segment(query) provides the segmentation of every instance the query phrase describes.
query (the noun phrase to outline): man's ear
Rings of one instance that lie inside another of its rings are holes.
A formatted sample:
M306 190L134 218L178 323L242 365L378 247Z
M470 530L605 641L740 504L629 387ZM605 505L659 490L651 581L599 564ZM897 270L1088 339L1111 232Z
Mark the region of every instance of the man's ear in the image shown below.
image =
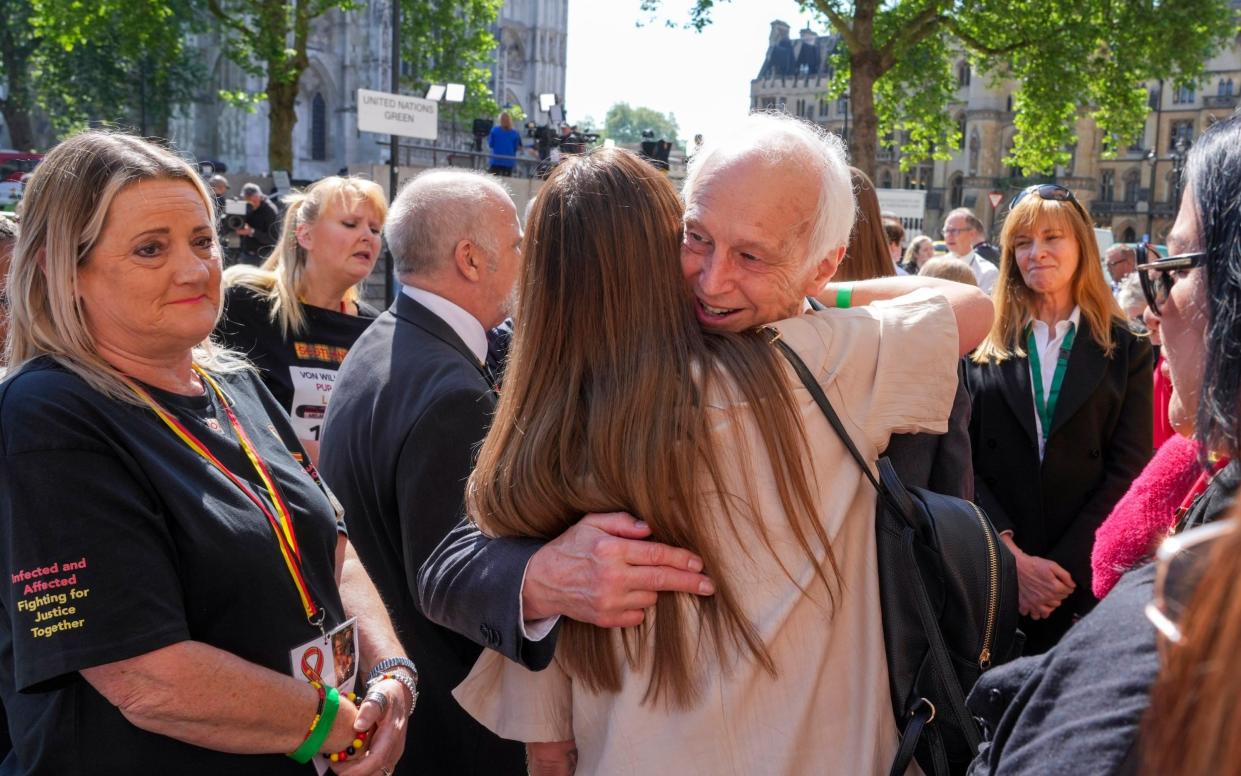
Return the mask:
M458 272L469 281L478 282L482 275L481 266L483 258L482 254L476 245L469 238L458 240L454 250L454 262Z
M803 296L817 296L836 273L846 250L846 246L842 246L831 251L816 267L814 275L808 280L807 285L803 292Z

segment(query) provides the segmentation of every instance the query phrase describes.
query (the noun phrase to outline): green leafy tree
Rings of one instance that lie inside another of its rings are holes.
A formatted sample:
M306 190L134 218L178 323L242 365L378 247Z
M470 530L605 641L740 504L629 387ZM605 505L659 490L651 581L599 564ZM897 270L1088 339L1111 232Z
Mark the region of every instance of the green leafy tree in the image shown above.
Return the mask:
M185 45L187 35L193 28L197 16L187 0L97 0L86 5L79 0L35 0L31 23L39 43L29 59L36 100L52 119L54 129L63 134L90 123L106 123L133 128L145 135L167 136L169 122L177 106L187 103L204 75L196 54Z
M293 171L292 135L296 119L295 109L301 77L309 66L307 47L312 21L334 10L349 12L361 7L360 0L201 0L224 34L225 50L230 58L247 73L265 78L265 90L257 95L221 94L235 101L244 101L248 97L268 103L268 162L270 169Z
M0 99L0 112L8 129L13 147L22 150L31 150L35 144L31 114L33 102L30 80L30 61L39 41L33 33L30 20L32 11L29 0L0 0L0 73L6 86L4 99Z
M664 114L652 109L640 106L632 107L626 102L617 102L609 109L605 117L604 126L606 137L625 144L638 143L642 141L641 131L649 129L653 131L656 139L663 138L677 146L679 129L674 113Z
M940 0L798 0L803 11L816 13L841 40L834 59L835 79L828 94L836 96L848 90L853 121L850 148L853 164L873 176L880 133L907 134L901 145L902 163L912 165L925 158L946 158L959 141L959 131L946 109L956 90L954 63L964 51L974 68L990 78L1013 78L1018 85L1014 100L1016 138L1010 162L1030 173L1047 173L1070 159L1066 148L1076 140L1072 131L1081 110L1091 114L1112 148L1123 148L1140 130L1147 111L1144 80L1161 78L1184 84L1200 76L1204 62L1237 32L1236 13L1228 0L969 0L962 2ZM709 22L717 0L694 0L687 24L701 31ZM663 0L641 0L642 10L655 13Z
M452 112L459 125L475 118L495 118L500 110L492 94L490 65L498 43L491 31L503 0L401 0L401 54L404 72L408 73L402 80L402 85L413 94L421 96L431 84L460 83L465 85L465 101L459 104L441 103L441 110ZM521 121L514 113L514 122Z

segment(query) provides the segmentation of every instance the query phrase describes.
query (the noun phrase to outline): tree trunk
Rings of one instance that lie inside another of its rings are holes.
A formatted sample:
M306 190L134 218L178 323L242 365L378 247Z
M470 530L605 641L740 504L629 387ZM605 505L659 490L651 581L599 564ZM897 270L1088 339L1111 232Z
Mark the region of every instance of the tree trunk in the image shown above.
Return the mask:
M878 138L878 122L874 102L874 86L879 74L878 52L871 50L851 54L850 91L849 105L851 113L853 131L849 138L849 147L852 164L874 180L876 175L876 154Z
M270 171L284 170L293 175L293 162L292 135L296 120L295 105L300 79L295 78L288 82L277 82L268 77L267 90L269 110L269 131L268 154Z
M34 150L34 138L29 108L24 105L18 105L16 100L11 97L0 102L0 110L3 114L5 123L9 130L11 145L16 150L27 151Z

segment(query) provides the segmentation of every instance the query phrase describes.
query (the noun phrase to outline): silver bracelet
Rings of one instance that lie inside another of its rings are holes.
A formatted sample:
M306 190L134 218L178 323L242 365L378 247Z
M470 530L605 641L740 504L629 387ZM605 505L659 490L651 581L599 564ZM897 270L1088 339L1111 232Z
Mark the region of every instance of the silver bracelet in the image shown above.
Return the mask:
M379 682L386 678L390 678L399 682L408 692L410 696L407 717L412 716L419 693L418 693L416 681L412 677L402 672L394 671L387 674L380 674L372 676L367 683L367 688L369 689Z

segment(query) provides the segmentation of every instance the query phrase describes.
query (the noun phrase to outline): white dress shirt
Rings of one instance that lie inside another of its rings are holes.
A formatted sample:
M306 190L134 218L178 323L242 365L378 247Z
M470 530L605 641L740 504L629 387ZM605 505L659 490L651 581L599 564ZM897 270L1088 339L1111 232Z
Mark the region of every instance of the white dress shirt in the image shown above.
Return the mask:
M979 286L988 295L992 294L998 279L998 268L990 262L978 256L974 251L967 255L958 258L969 266L974 275Z
M486 332L482 324L472 314L453 302L441 296L415 286L402 285L402 293L425 307L448 324L466 345L480 365L485 363L488 347Z
M1030 321L1038 354L1043 392L1043 401L1047 402L1057 365L1060 348L1070 330L1078 330L1080 323L1080 307L1075 306L1068 319L1056 323L1054 337L1044 321L1036 320ZM1038 441L1040 462L1044 455L1045 442L1041 419L1033 392L1037 389L1037 383L1034 378L1034 363L1031 359L1029 364L1031 383L1031 398L1034 408L1036 434Z

